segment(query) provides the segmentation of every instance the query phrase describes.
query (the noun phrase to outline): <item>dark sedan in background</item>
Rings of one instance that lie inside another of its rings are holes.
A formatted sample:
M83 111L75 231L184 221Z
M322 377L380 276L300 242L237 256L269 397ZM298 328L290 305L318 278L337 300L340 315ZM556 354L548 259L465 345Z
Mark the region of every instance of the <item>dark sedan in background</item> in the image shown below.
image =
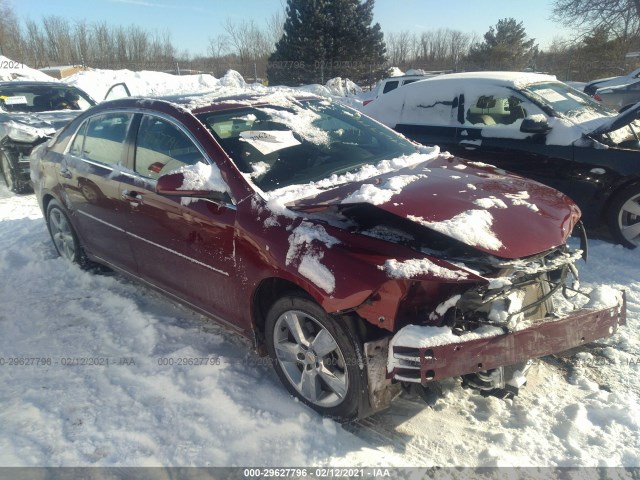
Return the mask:
M21 193L30 190L29 171L29 155L34 147L52 137L56 130L65 125L83 111L94 105L95 101L80 89L57 82L17 81L19 82L0 82L0 164L6 185L12 192Z
M115 268L216 319L252 340L259 352L270 354L276 371L287 390L320 413L343 421L361 417L388 406L403 384L426 390L433 381L461 375L467 385L488 392L519 389L529 359L571 348L612 334L626 321L623 296L611 303L562 310L564 286L578 274L573 264L583 253L569 249L565 241L579 222L579 210L567 196L528 179L500 174L492 167L474 165L410 142L360 113L326 100L279 92L230 98L128 99L102 103L75 119L51 141L33 151L31 167L35 190L56 249L64 258L85 266L94 261Z
M508 72L479 72L442 75L410 84L391 92L362 107L362 111L417 142L429 145L438 145L461 157L491 164L551 186L570 196L580 206L586 227L606 225L616 241L630 248L640 245L640 126L636 120L640 106L631 108L620 114L607 109L591 98L548 75Z

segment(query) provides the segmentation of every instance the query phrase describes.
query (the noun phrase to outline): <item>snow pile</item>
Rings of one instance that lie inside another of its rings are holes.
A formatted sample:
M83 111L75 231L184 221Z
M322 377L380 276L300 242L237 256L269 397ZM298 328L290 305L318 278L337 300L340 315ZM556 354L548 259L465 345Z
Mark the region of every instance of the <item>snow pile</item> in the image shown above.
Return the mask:
M622 299L619 291L608 285L603 285L595 288L589 293L589 302L583 307L590 308L599 309L611 307L621 303Z
M395 195L401 193L403 188L407 185L426 175L399 175L388 179L381 187L371 184L362 185L356 192L354 192L340 202L344 204L353 203L369 203L375 205L379 205L387 202Z
M503 209L508 208L504 201L494 196L487 197L489 198L484 198L476 199L473 203L485 209L496 208L501 208Z
M4 56L0 55L0 81L40 81L57 82L57 80L42 72L31 68L26 65L16 61L14 61Z
M309 142L320 145L325 145L329 143L329 135L327 131L314 125L314 123L321 118L318 114L308 109L299 107L292 102L287 106L294 111L282 110L278 110L270 108L259 108L259 110L269 115L272 121L282 123Z
M539 209L536 205L531 203L527 201L530 197L529 193L525 191L522 191L514 194L506 193L505 195L511 202L515 206L525 206L531 210L535 212L539 211Z
M343 79L340 77L336 77L329 80L325 85L330 94L335 97L347 97L359 95L363 92L362 88L357 85L349 79Z
M390 67L387 72L387 76L390 77L402 76L406 74L399 68L397 67Z
M324 249L330 248L339 242L337 239L329 235L321 225L314 225L308 222L303 222L293 230L289 238L289 248L286 255L286 265L290 265L298 261L298 272L317 286L330 294L335 290L335 278L332 272L325 266L321 262L324 256Z
M183 177L183 183L177 190L194 191L209 191L224 192L227 190L227 186L222 177L219 168L215 165L204 164L200 161L193 165L186 165L176 170L175 173L182 173Z
M438 265L426 258L416 258L402 261L394 259L386 260L384 264L378 268L385 271L391 278L412 278L420 276L428 276L448 280L459 280L468 278L467 273L462 271L456 271L445 268Z
M423 326L415 325L408 325L404 327L395 335L390 343L390 352L392 346L400 346L414 348L429 348L433 347L460 343L462 339L459 335L455 335L450 327ZM492 337L500 335L504 333L503 329L499 327L487 326L482 326L472 332L465 333L463 341L466 341ZM388 368L390 372L398 363L397 359L390 355L388 362Z
M79 72L63 80L64 82L78 87L89 94L97 101L102 101L110 88L115 84L124 82L129 89L132 96L168 96L189 93L206 92L216 88L244 88L246 84L238 72L230 71L221 79L217 79L211 75L207 74L178 76L166 73L150 71L135 72L128 70L98 70Z
M482 247L487 249L496 250L502 248L502 243L492 231L493 217L489 212L482 210L468 210L453 217L453 218L439 222L434 222L428 221L421 217L412 216L408 216L409 219L469 245Z

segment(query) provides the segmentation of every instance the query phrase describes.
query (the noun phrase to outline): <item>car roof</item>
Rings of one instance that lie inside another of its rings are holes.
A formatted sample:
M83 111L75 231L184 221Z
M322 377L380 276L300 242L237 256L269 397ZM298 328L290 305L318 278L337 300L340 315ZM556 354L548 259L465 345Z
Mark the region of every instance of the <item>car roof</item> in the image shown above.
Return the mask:
M556 77L552 75L526 72L490 71L484 71L480 72L472 72L443 74L427 78L414 83L412 85L421 84L425 82L433 82L470 81L521 87L529 84L542 82L557 81Z
M286 106L297 101L311 100L316 99L326 100L328 99L316 96L307 92L287 91L283 90L274 92L262 92L248 91L231 95L219 92L197 93L192 94L151 97L130 97L104 102L100 105L107 107L112 106L117 107L156 108L167 103L195 114L207 112L262 105Z

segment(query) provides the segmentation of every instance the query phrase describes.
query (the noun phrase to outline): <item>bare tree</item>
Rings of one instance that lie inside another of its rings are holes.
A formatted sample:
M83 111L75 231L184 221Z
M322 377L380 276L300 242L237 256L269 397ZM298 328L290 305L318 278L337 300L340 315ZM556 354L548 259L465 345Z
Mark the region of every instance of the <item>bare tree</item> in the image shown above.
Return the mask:
M17 19L14 13L11 5L8 0L0 0L0 54L7 56L13 59L20 60L22 56L20 49L20 45L22 42L22 36Z
M628 41L633 37L640 35L640 0L554 0L553 15L561 21L565 22L574 27L580 29L583 36L598 29L609 32L618 38Z

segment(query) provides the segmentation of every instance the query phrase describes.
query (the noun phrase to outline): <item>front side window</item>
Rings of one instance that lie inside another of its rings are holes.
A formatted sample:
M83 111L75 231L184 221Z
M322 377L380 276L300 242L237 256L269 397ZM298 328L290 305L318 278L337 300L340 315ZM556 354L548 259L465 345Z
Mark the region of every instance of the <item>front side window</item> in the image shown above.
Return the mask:
M506 94L504 95L482 95L475 97L469 97L470 102L467 105L465 120L465 125L479 125L485 127L511 125L515 124L518 120L523 119L529 115L541 113L539 109L532 109L533 105L531 105L516 96Z
M186 165L193 165L199 162L206 163L199 150L190 138L175 125L161 118L149 115L144 115L140 124L137 139L135 155L135 171L145 177L156 179L161 175L180 168Z
M265 192L290 185L307 183L356 170L365 165L374 165L383 160L388 160L417 152L413 144L357 112L326 101L312 100L288 107L277 106L240 108L236 110L199 114L198 118L205 124L241 172L245 173L257 187Z
M95 116L89 119L87 126L82 154L82 158L93 161L109 165L115 165L119 163L123 160L125 151L124 144L130 124L131 124L132 114L124 113L111 113Z

